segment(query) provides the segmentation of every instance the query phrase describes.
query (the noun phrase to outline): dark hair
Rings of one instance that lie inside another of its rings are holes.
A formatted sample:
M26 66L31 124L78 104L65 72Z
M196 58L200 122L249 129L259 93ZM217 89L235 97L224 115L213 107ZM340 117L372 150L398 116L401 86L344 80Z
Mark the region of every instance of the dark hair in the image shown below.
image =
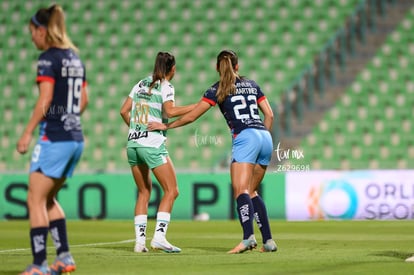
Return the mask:
M166 76L172 69L175 64L175 58L171 53L167 52L158 52L157 56L156 57L154 68L152 76L152 81L149 88L149 92L151 92L151 90L155 85L158 80L162 81Z
M42 27L46 28L47 32L46 41L49 45L58 46L65 48L70 48L76 51L78 51L77 47L73 44L66 31L65 18L63 10L60 5L55 4L47 8L42 8L37 11L30 19L30 23L37 28Z
M236 70L236 66L238 63L238 56L234 51L230 50L222 50L217 57L217 69L220 75L220 79L216 95L217 97L218 103L222 103L228 95L233 94L236 89L235 82L237 77L239 77Z

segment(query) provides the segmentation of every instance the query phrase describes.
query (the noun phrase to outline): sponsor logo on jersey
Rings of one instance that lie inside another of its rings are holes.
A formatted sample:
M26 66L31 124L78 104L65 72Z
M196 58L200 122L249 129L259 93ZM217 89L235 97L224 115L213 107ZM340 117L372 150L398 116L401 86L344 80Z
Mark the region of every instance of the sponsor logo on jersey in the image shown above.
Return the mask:
M47 60L42 59L38 60L38 66L41 67L48 67L52 66L52 62L48 60Z

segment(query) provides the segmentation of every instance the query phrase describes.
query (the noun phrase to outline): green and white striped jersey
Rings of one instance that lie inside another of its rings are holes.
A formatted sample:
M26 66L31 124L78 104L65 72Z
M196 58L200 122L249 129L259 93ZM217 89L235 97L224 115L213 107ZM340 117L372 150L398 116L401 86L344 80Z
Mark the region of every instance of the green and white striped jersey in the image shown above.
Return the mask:
M174 101L175 90L172 84L166 80L161 81L163 82L158 81L155 86L151 89L151 93L149 93L149 86L152 81L152 76L150 76L138 82L132 89L129 96L133 101L131 113L127 147L158 147L167 140L162 131L147 131L148 122L162 122L163 120L162 107L164 102L169 101Z

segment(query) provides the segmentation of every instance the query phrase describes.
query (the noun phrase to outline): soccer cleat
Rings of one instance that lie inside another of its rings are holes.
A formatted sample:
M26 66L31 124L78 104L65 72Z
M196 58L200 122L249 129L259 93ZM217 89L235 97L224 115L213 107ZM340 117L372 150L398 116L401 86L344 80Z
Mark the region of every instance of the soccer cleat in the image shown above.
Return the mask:
M409 262L414 262L414 256L408 258L404 261Z
M154 239L152 239L151 243L151 247L152 249L161 250L167 253L177 253L181 252L181 249L171 244L165 239L160 240Z
M137 244L135 244L134 252L139 253L144 253L149 251L148 248L145 247L145 245Z
M72 256L69 252L64 252L66 253L62 253L58 256L50 267L51 273L49 274L54 275L59 275L63 273L68 273L72 272L76 270L76 266L74 260Z
M49 268L48 269L47 265L39 265L31 264L33 265L29 265L24 272L20 273L20 275L49 275L51 274Z
M235 254L242 253L248 250L251 250L257 247L257 242L253 234L248 239L244 240L237 245L236 247L226 253L231 254Z
M267 242L263 244L263 246L260 251L263 252L273 252L277 251L277 246L274 240L270 239L266 241Z

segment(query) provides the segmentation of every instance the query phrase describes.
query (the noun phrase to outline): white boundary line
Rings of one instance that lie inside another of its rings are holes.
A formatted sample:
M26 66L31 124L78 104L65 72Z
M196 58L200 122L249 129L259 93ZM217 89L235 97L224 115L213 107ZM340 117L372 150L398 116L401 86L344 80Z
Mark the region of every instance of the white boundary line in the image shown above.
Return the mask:
M85 244L69 245L69 247L89 247L93 246L110 245L115 244L130 243L135 241L135 239L128 239L130 240L125 240L114 242L109 242L95 243ZM16 252L21 251L26 251L32 249L30 248L18 248L14 249L0 250L0 253ZM54 248L53 246L49 246L48 249Z

